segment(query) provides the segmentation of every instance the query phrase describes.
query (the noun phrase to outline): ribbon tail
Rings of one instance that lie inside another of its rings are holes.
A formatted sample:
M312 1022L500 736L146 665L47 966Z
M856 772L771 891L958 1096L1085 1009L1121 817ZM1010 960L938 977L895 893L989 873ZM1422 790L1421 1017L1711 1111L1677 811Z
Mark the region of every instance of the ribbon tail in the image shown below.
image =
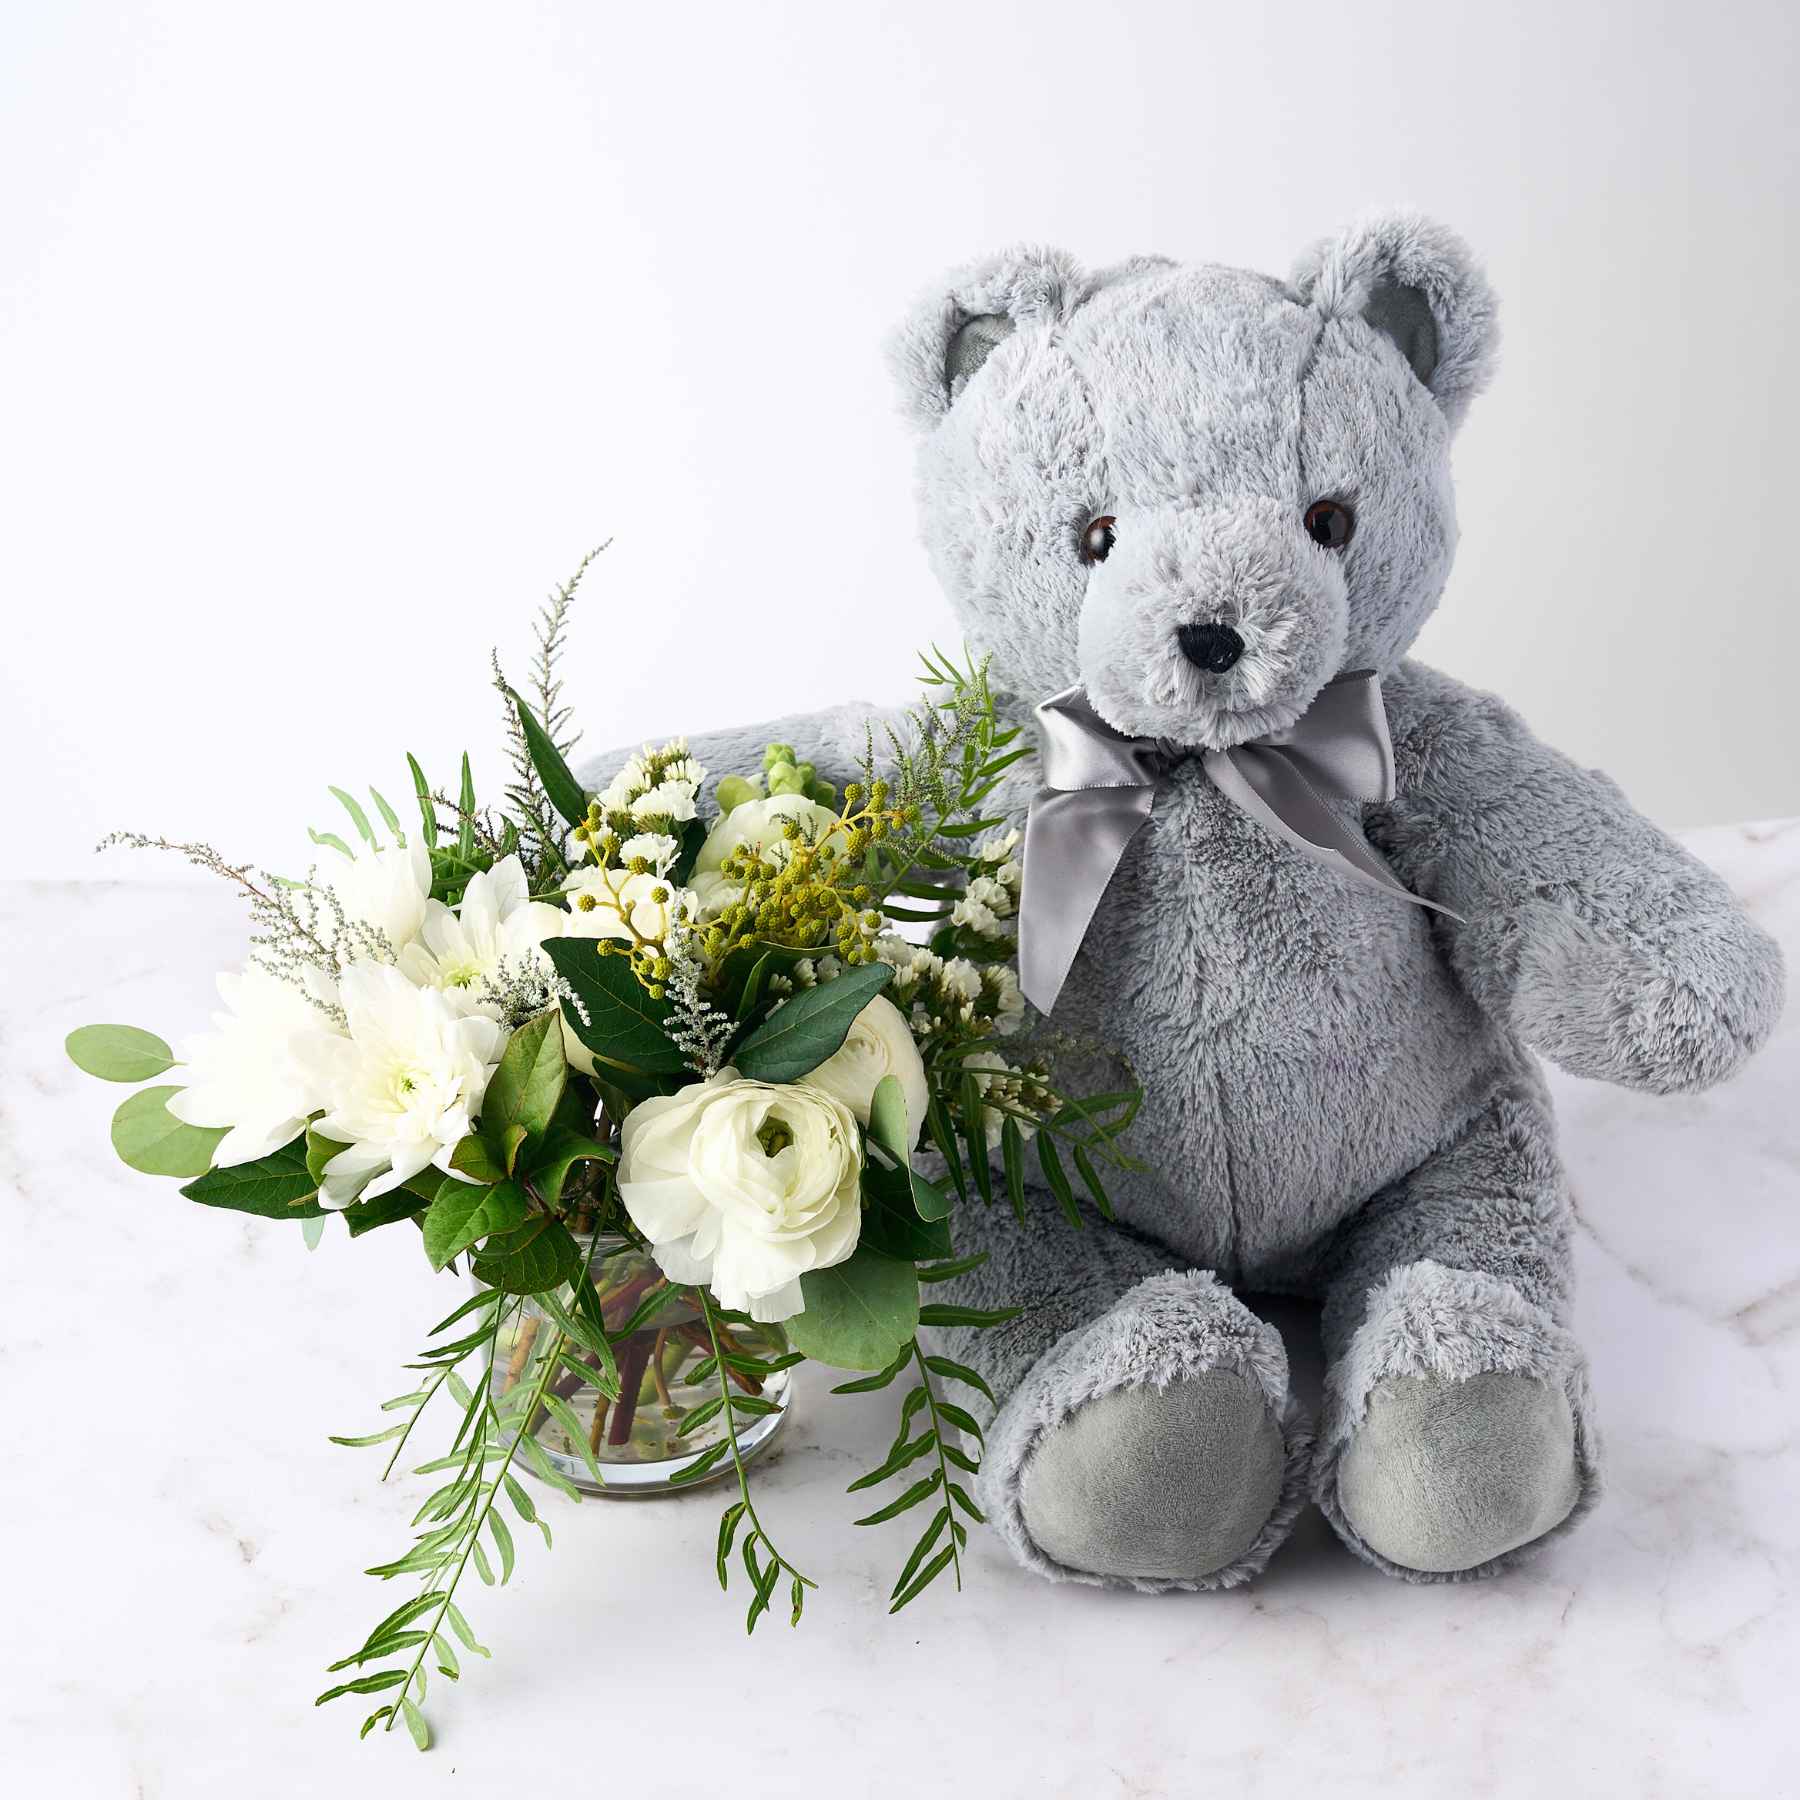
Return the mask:
M1045 789L1032 801L1027 820L1023 882L1019 919L1019 976L1023 995L1040 1013L1048 1014L1054 1006L1103 895L1128 845L1151 815L1155 790L1145 786L1061 791Z
M1271 804L1261 790L1262 784L1248 776L1238 760L1239 752L1207 752L1203 760L1206 773L1222 793L1272 835L1296 848L1310 859L1354 881L1390 896L1465 923L1462 915L1407 888L1360 834L1337 817L1278 748L1260 752L1275 768L1259 763L1257 773L1282 793L1282 810ZM1306 823L1304 831L1282 814L1284 810Z

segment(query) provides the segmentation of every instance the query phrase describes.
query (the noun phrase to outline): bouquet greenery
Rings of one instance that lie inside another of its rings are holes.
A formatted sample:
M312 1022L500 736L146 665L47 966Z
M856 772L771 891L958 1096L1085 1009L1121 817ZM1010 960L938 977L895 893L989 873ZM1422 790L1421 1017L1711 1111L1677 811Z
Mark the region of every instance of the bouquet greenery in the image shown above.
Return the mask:
M542 611L529 701L495 667L514 771L499 804L479 804L465 755L457 793L435 790L411 757L416 824L371 789L374 813L337 788L353 834L311 833L328 861L297 879L232 864L209 846L124 834L106 841L176 850L241 890L253 924L248 966L218 978L226 1010L182 1055L138 1028L93 1024L70 1035L69 1055L92 1075L142 1084L181 1067L185 1085L143 1085L115 1113L113 1145L133 1169L183 1179L190 1200L297 1224L315 1245L334 1212L353 1237L410 1220L434 1270L468 1269L475 1290L432 1329L387 1428L334 1442L386 1446L390 1474L440 1395L456 1421L448 1448L415 1471L443 1478L417 1510L415 1542L372 1574L421 1584L332 1669L345 1678L319 1697L377 1695L362 1732L403 1722L424 1749L426 1667L455 1680L461 1651L485 1654L456 1603L466 1571L504 1583L516 1560L512 1518L552 1535L520 1473L576 1499L581 1466L598 1491L654 1413L653 1454L677 1453L671 1484L733 1478L716 1548L722 1587L736 1555L747 1578L751 1630L784 1588L796 1624L811 1582L772 1539L753 1502L745 1448L779 1410L790 1367L806 1358L853 1373L835 1392L870 1392L912 1375L892 1451L853 1491L925 1468L866 1524L931 1505L890 1596L897 1611L949 1569L959 1587L981 1428L947 1389L986 1390L976 1372L922 1345L922 1327L992 1325L1014 1315L927 1302L924 1290L979 1263L954 1253L954 1205L1004 1196L1025 1221L1027 1146L1070 1221L1081 1219L1063 1153L1100 1207L1137 1094L1065 1095L1044 1053L1003 1055L1025 1014L1012 964L1018 837L983 810L1008 768L1032 752L997 716L983 663L926 657L926 697L896 728L870 729L860 778L838 793L786 745L770 744L761 769L708 772L679 740L630 758L602 793L589 793L569 770L570 720L556 669L580 570Z

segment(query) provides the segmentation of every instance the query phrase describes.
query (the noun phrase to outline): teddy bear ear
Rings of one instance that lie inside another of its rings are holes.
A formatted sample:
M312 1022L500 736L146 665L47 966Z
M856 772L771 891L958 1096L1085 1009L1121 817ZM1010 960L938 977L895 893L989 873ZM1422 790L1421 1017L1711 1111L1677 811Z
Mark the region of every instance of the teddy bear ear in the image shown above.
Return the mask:
M1455 427L1492 372L1499 340L1496 301L1485 275L1464 241L1448 228L1408 209L1368 214L1338 236L1317 244L1301 259L1292 281L1300 298L1328 318L1359 317L1393 342Z
M902 409L922 433L936 426L997 346L1018 330L1048 330L1064 321L1091 291L1091 279L1076 258L1063 250L1022 244L962 266L924 292L889 339L888 360L900 389Z

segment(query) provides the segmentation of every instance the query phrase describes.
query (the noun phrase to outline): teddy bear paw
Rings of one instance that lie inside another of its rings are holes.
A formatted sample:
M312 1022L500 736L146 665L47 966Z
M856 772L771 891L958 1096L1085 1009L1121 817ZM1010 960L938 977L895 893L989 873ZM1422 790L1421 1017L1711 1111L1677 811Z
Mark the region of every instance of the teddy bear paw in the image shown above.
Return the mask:
M1024 1470L1020 1497L1024 1526L1042 1553L1067 1569L1119 1580L1197 1584L1241 1562L1276 1510L1282 1494L1286 1454L1281 1427L1257 1384L1238 1372L1215 1369L1154 1386L1117 1388L1080 1406L1042 1439Z
M1486 1372L1459 1379L1409 1375L1388 1377L1371 1391L1366 1416L1343 1452L1336 1479L1338 1509L1362 1543L1400 1570L1445 1576L1472 1571L1547 1534L1571 1514L1581 1493L1572 1410L1562 1386L1524 1373Z

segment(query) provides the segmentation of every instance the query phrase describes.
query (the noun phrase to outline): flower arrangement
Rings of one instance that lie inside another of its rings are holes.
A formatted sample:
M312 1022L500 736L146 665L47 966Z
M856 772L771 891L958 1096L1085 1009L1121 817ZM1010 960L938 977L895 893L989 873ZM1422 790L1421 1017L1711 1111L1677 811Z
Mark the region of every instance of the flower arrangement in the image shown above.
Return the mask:
M1004 1195L1024 1222L1028 1145L1063 1212L1081 1222L1063 1155L1104 1212L1103 1168L1129 1166L1118 1141L1138 1104L1131 1088L1077 1099L1059 1091L1046 1052L1013 1052L1025 1013L1013 967L1018 837L982 811L1005 771L1031 751L997 717L983 663L925 658L926 697L839 794L787 745L769 744L760 769L708 771L680 739L630 758L601 793L586 792L567 763L573 740L555 666L583 564L543 609L530 701L494 673L505 703L513 776L497 806L479 805L465 755L457 793L434 789L411 757L416 823L371 789L373 811L337 788L352 834L311 833L323 861L298 879L232 864L209 846L122 834L106 841L176 850L241 891L253 926L248 964L217 979L224 1010L180 1055L146 1030L97 1024L72 1033L68 1053L89 1074L141 1085L114 1114L112 1143L134 1170L180 1178L193 1201L295 1223L315 1246L335 1213L352 1237L410 1221L434 1270L470 1273L474 1291L433 1328L385 1428L337 1443L387 1446L386 1478L440 1397L456 1422L448 1448L416 1469L442 1478L418 1510L413 1544L371 1573L420 1585L331 1670L344 1678L318 1697L376 1696L362 1732L403 1724L424 1749L427 1667L454 1681L461 1653L485 1654L457 1603L466 1572L504 1583L515 1564L514 1521L552 1535L520 1473L578 1499L577 1470L598 1490L653 1413L652 1454L680 1454L672 1485L733 1478L717 1544L719 1582L742 1562L752 1631L783 1586L796 1625L811 1581L775 1543L753 1503L746 1446L779 1410L789 1368L807 1358L853 1375L833 1392L872 1392L911 1375L892 1452L853 1491L926 1469L865 1525L931 1505L889 1599L897 1612L949 1569L960 1588L981 1429L947 1388L986 1389L974 1371L926 1348L921 1330L1015 1317L930 1302L926 1290L980 1262L954 1254L953 1207Z

